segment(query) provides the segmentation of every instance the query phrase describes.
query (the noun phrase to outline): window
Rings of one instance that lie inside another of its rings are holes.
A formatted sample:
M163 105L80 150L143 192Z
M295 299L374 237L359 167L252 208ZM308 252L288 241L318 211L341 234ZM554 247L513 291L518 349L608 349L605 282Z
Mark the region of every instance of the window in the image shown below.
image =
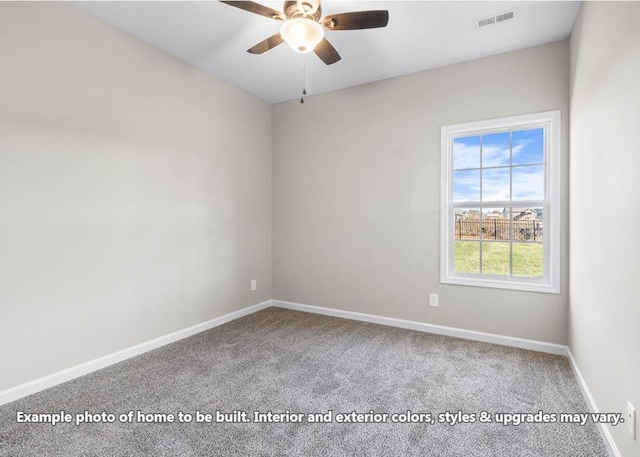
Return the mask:
M442 127L441 282L446 283L554 293L559 293L559 235L560 111L550 112Z

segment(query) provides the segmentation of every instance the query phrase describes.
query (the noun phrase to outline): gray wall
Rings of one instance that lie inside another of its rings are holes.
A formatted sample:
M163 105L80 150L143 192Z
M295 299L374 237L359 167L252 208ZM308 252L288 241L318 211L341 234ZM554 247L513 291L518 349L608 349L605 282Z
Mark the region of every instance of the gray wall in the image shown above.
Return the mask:
M571 226L570 320L569 345L600 410L607 412L626 412L626 402L632 400L640 422L640 264L637 240L640 223L640 212L636 210L639 200L640 138L640 30L637 23L640 16L640 3L598 2L584 2L571 36ZM640 456L640 436L634 441L623 424L610 430L623 456Z
M273 105L273 196L274 200L273 273L274 298L289 301L563 344L567 343L567 220L569 44L567 40L308 98L303 106L296 101ZM558 109L563 110L562 170L562 295L531 293L440 284L440 126ZM428 308L428 293L440 293L440 308Z
M1 3L0 8L0 296L0 390L151 339L271 298L271 106L62 3ZM258 279L258 291L251 293L249 287L251 278Z

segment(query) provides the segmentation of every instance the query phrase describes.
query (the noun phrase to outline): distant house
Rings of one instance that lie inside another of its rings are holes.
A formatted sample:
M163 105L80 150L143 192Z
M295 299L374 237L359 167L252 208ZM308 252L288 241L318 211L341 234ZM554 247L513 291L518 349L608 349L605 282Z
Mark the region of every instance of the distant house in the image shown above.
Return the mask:
M513 214L513 219L514 221L521 220L535 220L537 217L537 210L533 209L528 208L530 209L525 209L517 213L515 209L514 210L512 214Z
M459 220L464 219L467 217L468 213L468 211L466 210L456 210L455 213L455 220Z
M536 220L541 214L539 215L537 210L532 208L512 208L512 213L511 213L513 221L524 220ZM505 218L509 218L509 208L504 208L502 213Z

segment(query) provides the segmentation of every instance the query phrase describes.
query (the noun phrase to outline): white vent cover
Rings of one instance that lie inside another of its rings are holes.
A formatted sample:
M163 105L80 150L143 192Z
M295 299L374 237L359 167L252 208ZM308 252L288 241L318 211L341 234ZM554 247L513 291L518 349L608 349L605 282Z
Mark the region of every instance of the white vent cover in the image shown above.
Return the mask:
M474 23L476 28L480 28L515 19L517 18L517 8L510 10L506 11L493 15L475 19Z

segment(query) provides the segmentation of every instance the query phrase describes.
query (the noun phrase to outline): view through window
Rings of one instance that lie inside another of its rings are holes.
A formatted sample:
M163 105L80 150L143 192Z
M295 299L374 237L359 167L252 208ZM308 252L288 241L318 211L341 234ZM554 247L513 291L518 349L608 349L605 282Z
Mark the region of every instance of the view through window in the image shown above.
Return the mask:
M443 282L448 282L536 290L555 289L553 256L557 256L557 247L553 246L557 236L557 220L550 224L548 212L557 212L557 186L551 182L557 167L552 135L559 127L552 124L555 119L559 125L559 113L554 116L544 113L538 116L526 116L443 128L443 170L446 186L443 190L443 223Z

